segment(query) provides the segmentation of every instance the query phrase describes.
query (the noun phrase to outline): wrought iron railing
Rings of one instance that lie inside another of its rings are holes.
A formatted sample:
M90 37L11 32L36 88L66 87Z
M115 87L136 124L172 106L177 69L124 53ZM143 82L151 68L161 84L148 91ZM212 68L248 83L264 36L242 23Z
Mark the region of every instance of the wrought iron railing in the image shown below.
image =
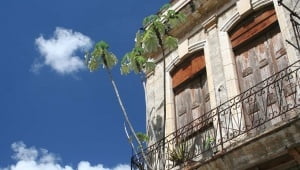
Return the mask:
M153 169L170 169L176 166L181 166L195 162L207 161L217 154L226 152L242 143L246 140L250 140L259 134L282 124L300 114L300 60L275 74L251 88L199 117L183 127L177 130L163 139L145 149L146 159L151 165ZM133 169L148 169L144 159L141 154L133 155L131 162Z

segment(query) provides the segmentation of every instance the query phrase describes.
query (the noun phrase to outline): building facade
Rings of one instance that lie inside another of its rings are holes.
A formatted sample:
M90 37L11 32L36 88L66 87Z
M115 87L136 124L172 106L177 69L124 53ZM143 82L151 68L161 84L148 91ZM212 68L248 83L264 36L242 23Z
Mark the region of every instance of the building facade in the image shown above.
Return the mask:
M137 169L197 169L201 170L222 169L230 170L235 169L300 169L300 74L299 35L298 24L299 18L297 14L300 10L300 2L296 0L174 0L171 5L171 9L182 12L187 16L185 23L170 32L178 38L179 44L177 50L169 51L164 59L161 53L155 56L156 66L155 70L147 76L146 88L147 106L147 133L150 137L149 146L145 151L146 158L150 165L146 164L144 158L140 155L132 156L132 168ZM164 112L164 96L166 96L166 112ZM162 65L165 58L166 68ZM164 80L166 84L165 91L163 84Z

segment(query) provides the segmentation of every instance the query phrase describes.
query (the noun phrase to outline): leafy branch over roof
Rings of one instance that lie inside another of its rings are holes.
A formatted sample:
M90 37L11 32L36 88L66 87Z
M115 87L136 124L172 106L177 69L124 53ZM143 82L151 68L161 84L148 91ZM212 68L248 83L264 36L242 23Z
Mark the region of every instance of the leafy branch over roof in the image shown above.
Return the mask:
M170 5L166 3L161 9L161 13L159 14L151 15L147 17L143 20L143 27L137 33L135 38L136 42L134 48L124 56L121 65L121 74L127 74L133 71L136 73L149 72L155 69L155 65L152 58L151 60L148 56L150 53L157 52L160 50L164 51L166 49L174 50L173 49L177 48L178 39L169 34L170 30L174 29L185 21L185 17L182 13L169 9Z

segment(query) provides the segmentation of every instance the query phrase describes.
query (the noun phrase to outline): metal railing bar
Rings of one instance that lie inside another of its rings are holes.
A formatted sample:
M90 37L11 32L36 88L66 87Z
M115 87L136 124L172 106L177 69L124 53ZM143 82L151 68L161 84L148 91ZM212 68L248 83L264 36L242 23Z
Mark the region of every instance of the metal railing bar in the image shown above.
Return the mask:
M186 160L191 160L198 156L202 157L207 153L211 153L210 149L214 150L213 153L223 151L221 152L226 152L227 142L237 139L240 136L256 129L260 129L264 130L269 128L269 122L279 117L286 117L287 112L291 111L299 106L299 101L297 104L297 94L300 87L299 81L300 67L300 60L282 70L267 78L253 87L225 102L186 125L165 137L166 141L164 146L161 139L154 144L144 149L145 153L149 158L149 160L155 161L155 164L161 164L156 166L162 167L161 166L170 168L175 166L175 163L170 160L170 151L180 143L189 143L191 144L197 140L200 142L200 150L193 150L195 146L193 146ZM143 158L139 154L132 157L132 165L136 168L146 167L145 166ZM250 114L248 114L250 104L259 104L263 108ZM275 94L275 103L268 103L271 99L270 94ZM292 91L287 94L286 89L287 87ZM210 148L204 148L204 145L208 143ZM165 151L161 150L166 147ZM248 123L246 120L248 115Z

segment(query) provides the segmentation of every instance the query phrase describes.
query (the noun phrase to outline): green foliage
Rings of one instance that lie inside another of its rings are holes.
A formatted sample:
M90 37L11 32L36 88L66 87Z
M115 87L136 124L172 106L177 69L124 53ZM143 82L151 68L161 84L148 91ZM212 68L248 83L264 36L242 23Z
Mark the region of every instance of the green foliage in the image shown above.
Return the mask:
M90 54L89 52L85 54L86 63L90 71L94 71L98 69L102 64L104 68L106 68L110 69L117 64L117 58L112 52L108 51L109 47L109 46L106 42L102 41L99 41L95 46L92 52Z
M150 29L146 31L143 37L142 41L144 50L146 51L144 52L148 52L150 53L158 50L159 46L159 40L157 36L156 35L155 31L152 29Z
M154 70L155 68L155 63L151 60L148 59L146 63L145 62L145 67L144 67L146 72L148 73Z
M160 9L160 11L164 11L170 8L171 7L170 3L166 3L168 4L164 4Z
M139 30L136 34L136 38L135 39L136 43L135 44L135 48L142 48L142 42L144 35L145 32L141 30Z
M127 74L132 71L136 73L140 73L144 71L148 72L153 70L155 68L155 64L147 58L147 54L159 51L157 50L173 49L177 48L177 44L178 42L176 38L168 34L169 30L177 26L184 21L184 14L178 13L173 10L168 10L165 14L157 15L151 15L147 17L143 20L143 28L137 32L135 40L136 40L135 46L132 51L127 53L123 58L121 64L121 74ZM171 6L168 4L163 6L161 10L166 10Z
M127 53L123 58L121 62L121 73L124 74L128 74L132 71L136 73L139 73L143 71L149 72L153 70L155 66L155 64L147 58L144 56L144 52L143 48L139 47L135 47L132 51Z
M143 38L141 39L142 47L146 50L144 51L149 53L158 51L158 49L171 48L172 49L177 47L177 42L176 38L168 34L169 30L176 27L180 24L184 22L185 18L183 14L182 13L178 13L173 10L167 10L166 14L158 16L159 15L152 15L148 17L145 18L144 23L147 23L147 25L144 35L143 33Z
M169 49L172 49L170 50L177 48L178 44L178 40L174 37L170 36L166 36L166 38L164 40L164 46Z
M160 19L159 18L159 16L157 15L151 15L149 16L144 18L143 22L143 26L146 27L156 20Z
M206 150L210 149L212 144L215 142L215 138L209 136L204 142L204 149Z
M153 26L149 28L151 28L155 31L156 35L158 38L159 39L165 36L167 32L167 29L169 28L167 28L165 23L160 20L155 20L151 26Z
M176 27L185 21L186 19L185 15L181 13L177 13L173 10L169 10L166 15L166 18L168 18L167 24L170 28L171 29L175 28Z
M149 138L146 134L139 132L136 133L136 134L138 138L141 143L145 143L149 142Z
M183 163L183 162L187 160L188 156L187 148L186 144L178 144L180 145L176 145L175 148L169 151L169 159L175 163L175 165L179 165Z
M148 143L150 139L149 138L146 134L139 132L137 132L136 135L139 141L142 145L141 145L137 148L140 150L141 150L143 149L142 144L144 147L145 147L147 143Z

